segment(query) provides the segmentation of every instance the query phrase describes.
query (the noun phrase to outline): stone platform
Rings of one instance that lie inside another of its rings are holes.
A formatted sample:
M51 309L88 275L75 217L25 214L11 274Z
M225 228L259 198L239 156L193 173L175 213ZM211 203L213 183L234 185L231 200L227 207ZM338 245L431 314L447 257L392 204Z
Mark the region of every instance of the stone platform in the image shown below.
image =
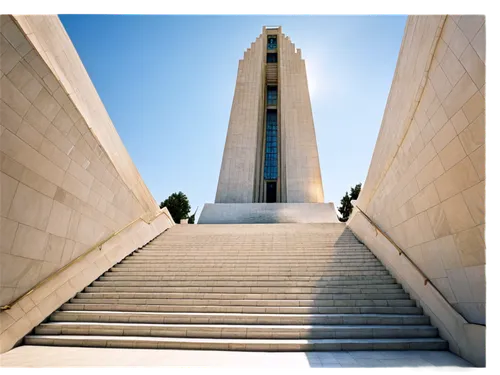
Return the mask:
M204 207L197 224L247 224L282 223L339 223L336 213L335 207L333 203L222 203L210 204L206 203Z

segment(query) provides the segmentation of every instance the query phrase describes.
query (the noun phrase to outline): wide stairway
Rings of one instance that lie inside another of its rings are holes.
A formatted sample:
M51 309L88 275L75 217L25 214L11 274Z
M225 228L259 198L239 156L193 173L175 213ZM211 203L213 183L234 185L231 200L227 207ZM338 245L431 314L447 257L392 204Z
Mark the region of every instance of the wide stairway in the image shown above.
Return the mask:
M143 248L137 250L117 264L55 312L23 340L26 345L84 346L124 348L162 348L265 351L352 350L446 350L448 343L439 337L437 329L430 325L429 319L366 247L342 224L250 224L246 225L178 225L168 230Z

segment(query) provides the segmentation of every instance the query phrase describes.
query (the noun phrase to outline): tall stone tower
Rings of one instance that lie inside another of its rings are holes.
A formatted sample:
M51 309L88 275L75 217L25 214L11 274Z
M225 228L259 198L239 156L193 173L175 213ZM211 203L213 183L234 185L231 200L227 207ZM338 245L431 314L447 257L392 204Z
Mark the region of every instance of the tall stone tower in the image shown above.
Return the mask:
M239 61L237 79L216 195L215 204L205 206L198 222L224 222L242 220L246 222L296 222L290 210L311 210L311 204L323 204L324 200L321 173L307 80L305 62L301 56L301 52L282 32L281 27L263 27L262 33L245 53L243 59ZM333 214L332 205L320 208L328 211L328 217ZM283 215L285 208L288 214ZM316 205L315 210L321 209Z

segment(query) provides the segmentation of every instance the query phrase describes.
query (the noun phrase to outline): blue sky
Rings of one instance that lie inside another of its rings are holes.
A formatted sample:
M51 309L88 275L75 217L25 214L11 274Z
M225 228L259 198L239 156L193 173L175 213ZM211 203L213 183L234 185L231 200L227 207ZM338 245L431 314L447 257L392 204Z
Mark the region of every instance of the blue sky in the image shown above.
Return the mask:
M392 80L407 16L129 16L60 15L61 20L77 50L120 136L138 169L158 203L173 192L182 191L189 197L193 211L214 200L234 90L238 63L244 52L261 32L263 26L281 25L282 29L301 50L306 62L326 202L338 203L346 190L365 179L380 126Z

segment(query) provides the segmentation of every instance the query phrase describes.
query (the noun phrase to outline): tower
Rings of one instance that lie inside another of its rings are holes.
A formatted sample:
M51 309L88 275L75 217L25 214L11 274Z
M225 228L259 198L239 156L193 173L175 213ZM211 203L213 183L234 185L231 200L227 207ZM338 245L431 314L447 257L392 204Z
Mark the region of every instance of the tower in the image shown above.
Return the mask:
M209 222L227 222L221 216L234 218L235 212L248 214L237 216L245 222L283 222L283 216L276 213L288 209L286 222L297 220L289 216L290 209L296 210L311 209L311 204L325 206L318 152L305 66L301 53L279 27L263 27L262 33L245 52L239 63L236 84L217 189L214 205L206 205L200 217L199 223L203 223L210 216ZM332 205L327 205L328 217L333 214ZM260 214L247 216L257 210ZM266 211L265 218L261 216L262 210Z

